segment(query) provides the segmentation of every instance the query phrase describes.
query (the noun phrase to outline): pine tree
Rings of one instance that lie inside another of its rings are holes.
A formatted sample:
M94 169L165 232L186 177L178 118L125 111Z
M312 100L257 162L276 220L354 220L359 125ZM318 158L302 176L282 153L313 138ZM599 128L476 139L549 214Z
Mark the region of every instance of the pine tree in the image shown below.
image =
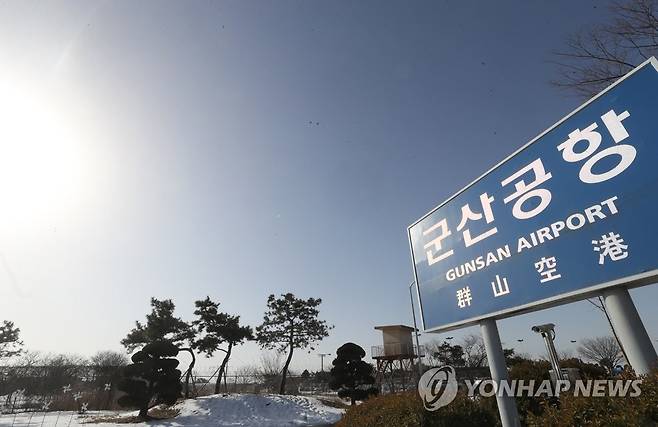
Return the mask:
M182 387L180 383L181 371L177 369L179 361L173 358L178 355L179 349L169 341L158 341L146 345L142 350L135 353L131 359L133 363L123 368L121 380L117 388L127 394L118 399L118 404L123 407L130 407L139 409L139 418L148 419L148 410L152 407L162 403L170 405L175 403L181 392Z
M451 345L448 341L444 341L436 347L436 351L433 355L437 360L440 365L461 366L465 366L464 353L463 348L459 345Z
M146 324L136 321L136 325L120 343L130 352L143 345L158 341L167 341L179 345L193 338L194 334L189 324L179 318L174 316L175 305L170 299L160 300L152 297L150 302L152 309L151 313L146 315Z
M352 405L359 400L364 400L372 395L376 395L379 391L374 387L375 379L373 374L374 370L372 365L362 360L366 354L363 348L354 343L348 342L340 347L336 352L337 356L332 363L333 367L330 372L330 376L329 387L333 390L337 390L340 398L349 398Z
M220 304L212 301L209 296L204 300L200 300L195 302L196 309L194 313L198 318L192 322L199 337L194 340L192 347L197 350L204 353L209 357L212 357L214 352L219 350L226 353L219 368L214 393L219 394L221 379L223 375L227 364L230 358L233 347L253 338L253 332L250 326L240 326L240 316L233 316L219 311L218 308ZM226 348L220 348L221 344L226 344Z
M282 370L282 376L279 393L285 395L285 386L289 367L295 348L303 349L309 347L314 351L313 343L319 341L328 336L328 332L334 326L328 326L326 321L318 319L319 311L317 307L322 303L321 299L310 298L306 300L297 298L290 292L277 299L274 295L269 295L267 303L267 310L262 324L256 328L258 343L265 349L276 349L282 352L288 350L288 355Z
M146 325L136 320L136 327L131 330L121 342L121 343L128 351L132 351L139 346L155 342L166 341L178 347L180 351L185 351L191 354L192 360L186 371L185 380L185 397L189 398L189 386L191 374L195 364L195 355L191 348L182 347L185 342L192 342L194 338L194 331L191 326L180 318L174 316L175 305L171 299L159 300L155 298L151 298L151 305L152 309L151 313L146 315Z
M0 326L0 358L11 357L20 354L23 343L20 340L20 329L14 326L13 322L4 320Z

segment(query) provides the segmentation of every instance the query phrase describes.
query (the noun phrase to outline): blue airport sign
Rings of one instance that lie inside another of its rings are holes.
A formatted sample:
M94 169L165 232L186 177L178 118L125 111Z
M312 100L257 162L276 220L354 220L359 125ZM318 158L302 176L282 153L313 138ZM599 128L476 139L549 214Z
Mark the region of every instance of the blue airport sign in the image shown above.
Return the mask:
M442 331L476 323L483 318L501 318L595 295L603 288L620 285L639 286L658 280L658 61L652 58L566 117L409 227L408 231L424 329Z

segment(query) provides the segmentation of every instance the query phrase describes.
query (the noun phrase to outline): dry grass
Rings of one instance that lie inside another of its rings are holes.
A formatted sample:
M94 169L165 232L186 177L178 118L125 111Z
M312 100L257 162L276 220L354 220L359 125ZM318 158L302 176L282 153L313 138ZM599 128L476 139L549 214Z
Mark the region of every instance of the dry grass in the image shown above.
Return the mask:
M315 396L321 403L327 406L340 409L347 409L351 406L342 400L339 398L332 398L317 396Z
M131 416L102 416L90 418L83 423L86 424L111 423L114 424L132 424L141 423L145 421L164 420L172 419L179 415L180 411L179 409L171 407L155 407L149 410L149 414L150 420L145 420L135 415Z

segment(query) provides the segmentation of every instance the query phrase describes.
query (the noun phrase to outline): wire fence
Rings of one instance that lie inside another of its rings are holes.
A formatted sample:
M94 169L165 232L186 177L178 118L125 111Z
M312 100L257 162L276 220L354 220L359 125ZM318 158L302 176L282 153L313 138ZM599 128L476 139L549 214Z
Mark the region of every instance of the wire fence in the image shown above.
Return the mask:
M92 410L102 410L117 409L116 401L117 393L116 386L121 368L110 366L60 365L54 366L6 366L0 367L0 413L8 413L38 411L75 411L84 412Z
M216 388L219 393L229 394L232 393L246 393L257 394L276 393L280 392L281 375L277 374L230 374L228 373L222 376L221 380L217 387L217 378L211 374L199 375L193 373L194 387L194 392L196 396L202 396L215 393ZM321 375L324 373L319 373L320 375L315 374L303 375L288 375L286 379L286 388L285 392L288 394L308 394L329 395L336 394L329 388L328 375Z
M117 404L117 399L123 395L117 388L121 375L121 367L111 366L66 365L54 366L0 366L0 414L13 414L21 412L77 411L81 413L122 409ZM248 374L232 373L225 373L217 385L217 371L203 374L193 371L189 385L189 396L193 398L212 394L216 391L223 394L242 393L258 394L279 393L281 374L253 373ZM328 374L324 372L314 374L286 376L286 394L334 395L328 385ZM180 379L185 387L185 376Z

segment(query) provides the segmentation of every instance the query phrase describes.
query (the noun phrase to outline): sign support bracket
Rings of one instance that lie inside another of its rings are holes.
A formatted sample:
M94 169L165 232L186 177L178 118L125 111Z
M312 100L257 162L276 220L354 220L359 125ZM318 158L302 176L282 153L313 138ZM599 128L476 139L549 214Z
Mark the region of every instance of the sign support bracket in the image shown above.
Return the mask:
M485 347L492 380L500 387L500 382L508 380L508 374L503 350L497 326L496 320L491 318L480 321L480 327ZM500 416L503 427L520 427L520 421L514 396L499 396L497 392L496 397Z
M638 375L648 374L651 370L657 366L658 357L648 334L627 288L623 287L616 287L607 289L602 292L604 303L614 330L628 358L628 362Z

